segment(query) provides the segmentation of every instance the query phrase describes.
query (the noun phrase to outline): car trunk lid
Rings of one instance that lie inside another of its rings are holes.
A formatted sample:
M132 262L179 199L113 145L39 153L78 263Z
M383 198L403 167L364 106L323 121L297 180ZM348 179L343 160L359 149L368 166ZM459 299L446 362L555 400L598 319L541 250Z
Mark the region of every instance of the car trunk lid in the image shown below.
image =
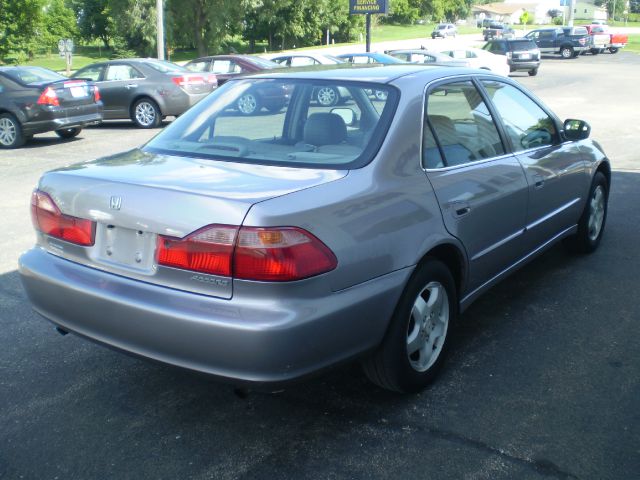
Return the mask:
M347 175L346 171L266 166L159 155L136 150L126 153L49 172L41 180L39 188L51 197L63 214L94 221L96 225L94 246L82 247L42 235L39 242L52 253L92 267L136 279L222 298L231 298L232 284L229 278L191 272L167 267L158 267L156 258L159 236L182 238L205 226L214 224L240 226L252 205L272 198L340 179Z

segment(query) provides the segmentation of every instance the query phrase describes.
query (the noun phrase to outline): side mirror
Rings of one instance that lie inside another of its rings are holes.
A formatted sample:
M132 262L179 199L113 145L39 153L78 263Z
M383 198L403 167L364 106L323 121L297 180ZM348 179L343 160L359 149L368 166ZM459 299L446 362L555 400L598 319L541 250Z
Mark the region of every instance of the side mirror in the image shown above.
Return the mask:
M586 122L582 120L572 119L567 119L564 123L564 132L566 139L574 141L587 139L589 137L591 129L590 125Z
M354 111L350 108L334 108L329 112L339 115L344 121L347 126L353 126L356 122L356 115Z

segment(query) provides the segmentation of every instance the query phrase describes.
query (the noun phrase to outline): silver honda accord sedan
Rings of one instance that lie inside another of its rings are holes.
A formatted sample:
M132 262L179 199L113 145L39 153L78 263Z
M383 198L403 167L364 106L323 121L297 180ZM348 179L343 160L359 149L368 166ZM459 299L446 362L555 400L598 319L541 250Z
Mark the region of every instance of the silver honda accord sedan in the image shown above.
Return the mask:
M290 381L351 358L359 358L369 379L385 388L402 392L417 392L431 381L445 360L454 321L479 295L558 241L577 252L594 252L603 237L611 175L609 160L598 143L589 139L590 125L578 119L559 120L543 103L515 81L480 70L404 65L305 72L273 73L228 82L139 149L45 173L32 196L32 216L38 243L20 258L21 279L35 310L65 332L71 332L134 354L243 383ZM240 115L234 106L249 89L271 87L289 92L283 110ZM351 99L339 108L319 105L312 93L325 86L348 90Z

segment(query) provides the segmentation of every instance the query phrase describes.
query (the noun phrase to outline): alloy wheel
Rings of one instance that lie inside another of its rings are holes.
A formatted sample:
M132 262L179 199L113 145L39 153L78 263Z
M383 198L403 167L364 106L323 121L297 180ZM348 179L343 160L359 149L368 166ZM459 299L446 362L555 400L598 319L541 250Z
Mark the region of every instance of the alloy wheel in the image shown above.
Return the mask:
M2 118L0 121L0 143L5 146L9 146L13 145L16 141L18 133L17 128L14 122L9 118Z

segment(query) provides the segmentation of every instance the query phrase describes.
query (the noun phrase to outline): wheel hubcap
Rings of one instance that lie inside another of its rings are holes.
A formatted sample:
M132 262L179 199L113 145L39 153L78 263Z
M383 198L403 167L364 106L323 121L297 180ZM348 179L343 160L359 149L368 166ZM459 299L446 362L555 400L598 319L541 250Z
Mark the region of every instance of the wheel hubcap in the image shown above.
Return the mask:
M156 118L156 112L154 107L150 104L146 102L142 102L136 106L135 116L137 121L144 126L148 126L153 124Z
M325 105L332 105L336 100L337 95L334 89L326 87L320 89L317 96L320 104Z
M440 282L429 282L417 296L412 309L407 332L407 353L409 361L413 369L419 372L423 372L429 369L435 362L441 353L447 333L449 321L449 305L447 291Z
M591 241L595 241L599 235L604 221L605 209L605 194L602 186L598 185L594 191L590 199L590 212L588 224L588 236Z
M3 145L8 146L12 145L15 141L17 136L17 130L16 126L13 121L7 118L2 118L4 119L0 119L0 141Z
M240 98L238 102L238 107L241 112L247 114L253 113L256 110L257 104L256 98L252 95L245 95Z

